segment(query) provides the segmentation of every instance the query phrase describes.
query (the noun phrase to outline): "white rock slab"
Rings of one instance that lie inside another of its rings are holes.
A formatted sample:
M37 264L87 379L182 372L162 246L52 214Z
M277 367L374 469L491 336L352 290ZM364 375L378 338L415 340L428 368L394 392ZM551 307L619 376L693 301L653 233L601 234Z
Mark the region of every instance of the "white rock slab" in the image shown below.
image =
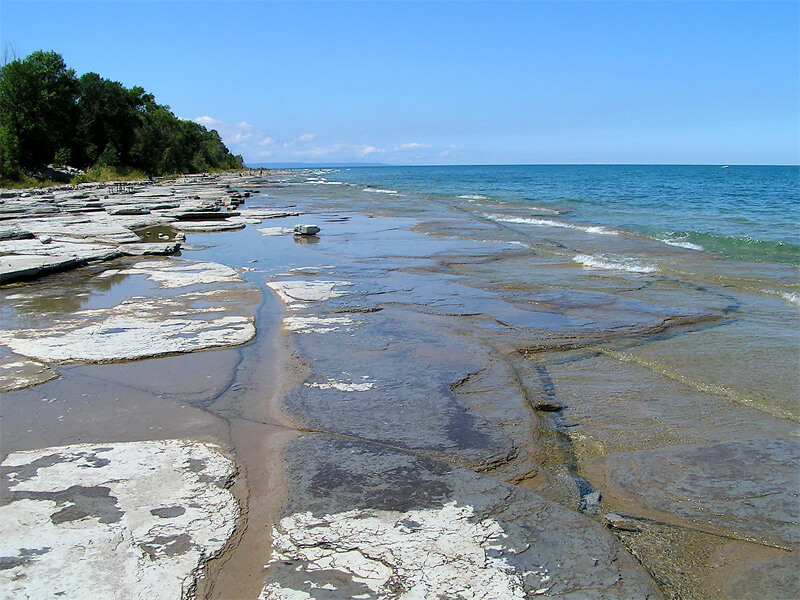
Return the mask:
M162 298L145 302L139 299L128 300L110 309L96 309L76 312L73 319L65 320L46 329L27 329L12 331L0 331L0 343L7 345L13 352L48 363L85 362L111 362L189 352L214 347L234 346L247 342L256 334L252 316L225 315L226 309L222 306L200 309L187 307L176 298ZM220 313L221 316L211 317L209 313ZM81 320L91 324L80 326Z
M283 323L287 330L297 333L330 333L338 331L350 331L357 321L347 316L317 317L319 316L301 316L293 315L283 319Z
M314 302L328 300L345 295L347 292L340 288L352 286L352 282L345 281L307 280L283 280L270 282L267 285L273 289L282 299L286 303L290 305L297 302Z
M0 330L0 343L9 347L14 353L47 363L93 362L100 363L139 359L220 347L235 346L249 341L255 336L254 308L259 299L257 291L242 280L235 270L224 265L173 260L139 261L129 269L112 270L110 274L144 275L159 283L160 288L189 288L176 294L165 295L158 289L151 290L152 296L135 296L111 307L79 310L58 317L50 323L27 329ZM9 300L24 300L23 295L10 295Z
M263 235L268 236L292 235L294 231L293 228L281 227L267 227L263 228L259 228L258 231Z
M192 599L195 585L205 562L220 551L233 533L240 509L227 487L235 472L234 465L212 445L175 440L104 444L85 444L10 454L2 465L11 496L10 502L0 508L0 562L0 594L3 598L138 599Z
M283 518L273 532L274 552L269 564L285 561L299 562L298 568L306 573L339 571L354 582L369 589L370 597L416 599L454 597L457 589L461 598L519 600L526 598L523 576L538 578L542 595L549 589L548 569L543 566L536 572L520 573L498 553L494 558L486 550L503 550L504 531L499 523L490 518L477 520L471 507L451 502L438 509L424 509L405 512L356 510L319 516L304 512ZM259 600L310 600L315 597L305 591L287 588L277 583L266 583ZM404 592L398 596L393 589L398 580L402 581ZM329 595L336 590L328 588Z
M221 232L239 230L245 228L246 224L243 222L232 222L225 220L217 221L175 221L169 225L174 229L186 232L197 232L202 233Z
M191 262L175 264L171 262L157 261L142 261L129 268L120 271L121 274L139 274L147 276L150 280L158 282L161 288L173 288L204 284L231 283L240 282L241 278L235 269L218 263L202 262Z

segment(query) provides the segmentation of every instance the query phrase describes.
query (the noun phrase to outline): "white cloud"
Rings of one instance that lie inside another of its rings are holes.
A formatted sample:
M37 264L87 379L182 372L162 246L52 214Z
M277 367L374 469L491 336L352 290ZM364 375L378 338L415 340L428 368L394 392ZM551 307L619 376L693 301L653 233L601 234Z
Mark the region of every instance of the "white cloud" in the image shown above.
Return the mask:
M307 143L313 141L317 137L317 133L310 133L304 134L298 137L283 143L283 147L290 147L298 144L302 144Z
M208 127L215 125L221 124L222 122L215 119L209 116L201 116L194 119L195 122Z
M395 150L403 150L422 149L431 148L431 145L427 144L420 143L414 142L409 143L401 144L395 147Z
M314 162L342 162L372 160L403 164L412 161L420 163L428 163L451 162L462 153L454 146L437 146L417 141L399 142L388 142L384 145L365 143L352 143L344 141L330 141L321 139L317 133L305 133L290 137L277 137L246 121L228 123L207 115L192 119L198 123L217 130L223 141L232 153L243 155L245 161L258 162L266 161L281 162L303 161Z

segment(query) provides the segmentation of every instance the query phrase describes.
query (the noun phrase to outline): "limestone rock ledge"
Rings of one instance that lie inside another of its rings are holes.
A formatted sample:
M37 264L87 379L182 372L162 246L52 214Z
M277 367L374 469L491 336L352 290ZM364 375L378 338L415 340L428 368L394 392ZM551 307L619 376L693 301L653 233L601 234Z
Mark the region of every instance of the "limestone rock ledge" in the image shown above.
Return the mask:
M234 464L212 445L182 440L163 440L106 444L83 444L10 454L2 464L3 484L7 489L0 512L0 596L6 598L29 598L186 599L194 597L196 582L206 561L220 552L234 531L240 508L228 488L235 474Z
M407 600L429 598L520 600L527 598L656 600L662 597L653 581L599 524L523 490L458 467L382 446L321 434L307 434L290 442L285 451L290 497L273 532L273 554L265 570L265 583L259 600L311 600L315 598L367 598Z
M249 341L255 336L254 308L261 297L256 289L242 280L234 269L214 263L163 260L139 262L124 270L110 270L99 277L138 277L154 282L148 296L133 296L111 307L77 310L57 317L40 327L0 331L0 344L6 345L16 354L46 363L90 362L100 363L139 359L220 347L235 346ZM29 303L37 297L35 288L5 297L16 303ZM172 295L161 295L164 287L176 290Z

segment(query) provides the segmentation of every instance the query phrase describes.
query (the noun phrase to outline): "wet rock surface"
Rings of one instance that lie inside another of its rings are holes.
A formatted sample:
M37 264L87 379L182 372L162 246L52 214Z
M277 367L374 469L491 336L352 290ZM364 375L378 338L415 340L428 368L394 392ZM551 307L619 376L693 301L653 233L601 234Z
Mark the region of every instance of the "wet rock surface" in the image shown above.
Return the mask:
M607 484L612 493L628 498L627 505L635 504L647 510L687 521L696 527L709 529L719 533L783 547L795 545L800 541L800 491L797 487L797 472L795 462L800 454L800 439L768 439L762 438L688 447L674 447L664 450L618 454L606 459ZM641 493L648 489L659 489L659 495Z
M107 307L78 309L54 314L39 325L0 332L0 341L16 354L46 363L91 362L109 362L136 359L241 344L252 338L255 333L253 309L258 300L258 293L241 279L234 269L211 263L193 263L168 259L134 263L127 268L98 273L97 278L121 279L131 276L145 277L157 283L158 288ZM25 292L7 295L8 299L23 307L29 302L34 305L40 294L28 287ZM174 290L171 294L159 293L159 287Z
M203 563L222 549L233 532L239 513L237 502L226 488L234 474L234 464L211 445L171 440L153 442L76 445L10 454L2 463L3 501L0 512L3 534L0 544L0 584L4 597L29 598L62 597L77 598L191 598Z
M579 515L522 490L441 462L375 445L317 434L303 436L286 449L291 496L273 535L276 554L266 568L266 584L260 597L266 599L333 597L398 598L402 597L523 598L539 596L557 598L660 598L650 579L601 527Z

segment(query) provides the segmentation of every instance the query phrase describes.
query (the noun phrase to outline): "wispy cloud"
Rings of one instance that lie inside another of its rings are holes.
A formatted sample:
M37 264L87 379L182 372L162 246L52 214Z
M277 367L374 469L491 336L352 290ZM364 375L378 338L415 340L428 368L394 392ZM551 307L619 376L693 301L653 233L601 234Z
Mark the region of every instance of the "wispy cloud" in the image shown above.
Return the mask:
M209 116L202 116L194 119L194 121L207 127L213 127L218 124L223 123Z
M195 117L194 121L217 131L230 150L235 154L241 154L246 161L257 162L263 161L284 162L304 161L315 162L343 162L367 160L399 164L451 162L460 156L456 146L438 146L419 141L358 143L343 141L324 140L315 132L299 133L292 137L288 136L282 139L273 132L263 130L246 121L228 123L210 116Z
M414 142L410 142L412 143L407 143L401 144L395 147L395 150L407 150L424 149L431 148L431 145L422 143Z
M306 144L316 139L317 135L316 133L308 133L300 135L299 137L284 142L282 147L289 147L297 145Z

